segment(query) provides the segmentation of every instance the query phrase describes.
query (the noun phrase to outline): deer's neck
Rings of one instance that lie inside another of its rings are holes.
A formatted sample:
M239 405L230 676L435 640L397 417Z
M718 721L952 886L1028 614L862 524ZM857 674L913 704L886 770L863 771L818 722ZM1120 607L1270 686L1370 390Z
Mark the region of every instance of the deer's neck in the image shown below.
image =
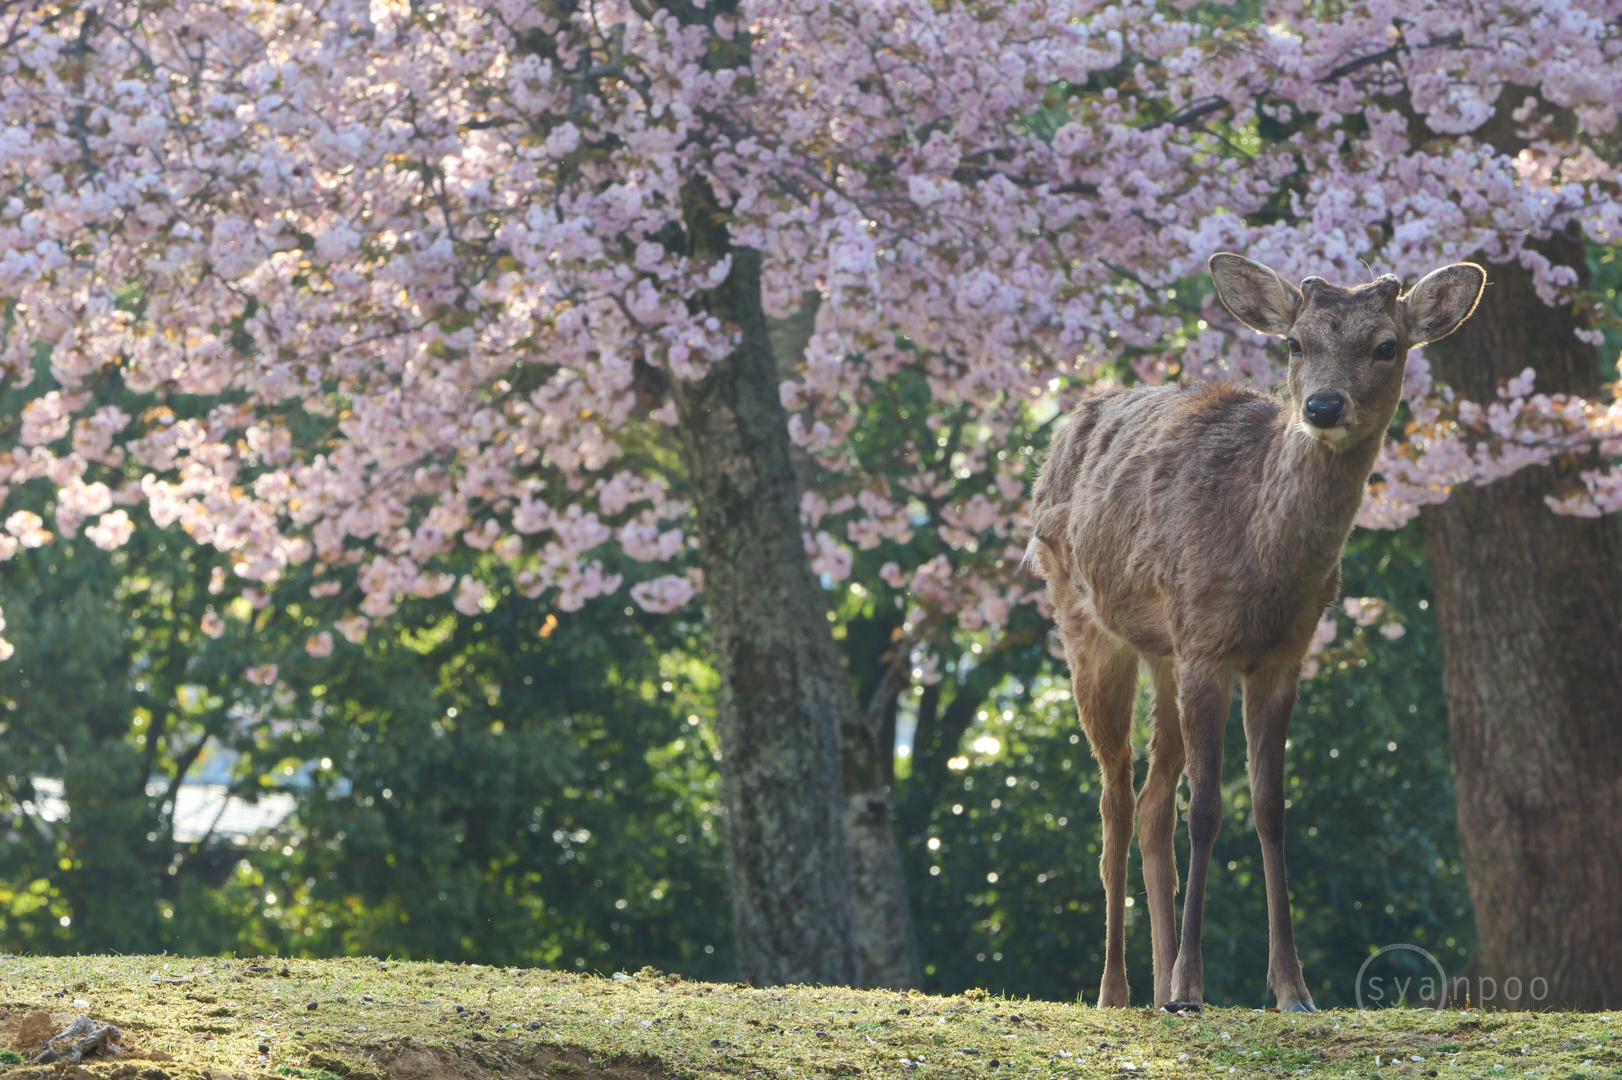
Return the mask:
M1381 440L1372 437L1340 451L1297 429L1292 410L1286 410L1264 464L1257 519L1257 539L1261 548L1302 569L1320 566L1325 574L1337 562L1365 493L1367 480L1378 454Z

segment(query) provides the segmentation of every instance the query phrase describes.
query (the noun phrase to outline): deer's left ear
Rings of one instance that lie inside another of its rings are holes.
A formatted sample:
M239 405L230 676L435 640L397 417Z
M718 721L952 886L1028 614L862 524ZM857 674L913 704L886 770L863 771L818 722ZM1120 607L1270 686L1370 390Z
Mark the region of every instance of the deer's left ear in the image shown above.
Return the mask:
M1445 337L1459 327L1475 310L1486 284L1486 272L1481 266L1471 263L1460 263L1434 270L1398 301L1411 345L1416 346Z

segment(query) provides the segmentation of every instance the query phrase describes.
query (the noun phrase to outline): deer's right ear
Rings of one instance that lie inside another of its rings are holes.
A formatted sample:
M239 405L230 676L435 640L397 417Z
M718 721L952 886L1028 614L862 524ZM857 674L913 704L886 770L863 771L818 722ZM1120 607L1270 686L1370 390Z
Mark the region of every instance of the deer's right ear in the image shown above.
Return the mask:
M1266 334L1285 335L1294 323L1302 302L1302 292L1269 267L1232 253L1218 253L1210 258L1209 267L1220 301L1234 316L1251 328Z

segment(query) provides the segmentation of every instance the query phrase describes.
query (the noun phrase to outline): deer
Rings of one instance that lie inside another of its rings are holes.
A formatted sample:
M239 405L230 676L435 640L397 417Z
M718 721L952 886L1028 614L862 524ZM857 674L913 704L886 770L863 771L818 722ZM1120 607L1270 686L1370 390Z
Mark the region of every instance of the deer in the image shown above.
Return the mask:
M1223 737L1234 680L1240 679L1254 824L1263 850L1269 930L1268 989L1284 1012L1316 1012L1295 947L1285 863L1285 749L1302 669L1319 620L1339 594L1342 553L1386 433L1401 400L1408 350L1450 334L1473 313L1487 282L1481 266L1462 262L1431 271L1407 293L1393 274L1350 288L1310 276L1295 287L1273 269L1233 253L1218 253L1208 261L1218 300L1252 330L1287 339L1287 395L1217 381L1117 388L1082 400L1055 435L1033 489L1027 567L1045 582L1080 721L1100 770L1106 950L1098 1007L1129 1005L1124 938L1128 853L1135 813L1151 929L1155 1007L1197 1013L1204 1005L1201 935L1210 856L1222 818ZM1131 728L1141 664L1153 693L1146 779L1135 796ZM1175 927L1177 788L1187 772L1189 857L1180 941Z

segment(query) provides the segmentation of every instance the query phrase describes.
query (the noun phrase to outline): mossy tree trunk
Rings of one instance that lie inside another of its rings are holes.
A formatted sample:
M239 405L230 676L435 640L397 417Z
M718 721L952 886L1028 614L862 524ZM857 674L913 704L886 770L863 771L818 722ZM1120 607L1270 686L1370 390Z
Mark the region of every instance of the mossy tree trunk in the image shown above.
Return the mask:
M700 381L674 381L678 442L695 510L712 637L721 681L717 709L735 935L740 978L755 985L810 984L853 985L857 979L839 730L855 704L829 626L826 600L804 552L798 515L798 495L777 374L761 303L759 252L730 245L723 211L706 184L693 180L685 190L684 221L688 253L703 258L732 257L731 275L697 303L742 331L738 346Z

